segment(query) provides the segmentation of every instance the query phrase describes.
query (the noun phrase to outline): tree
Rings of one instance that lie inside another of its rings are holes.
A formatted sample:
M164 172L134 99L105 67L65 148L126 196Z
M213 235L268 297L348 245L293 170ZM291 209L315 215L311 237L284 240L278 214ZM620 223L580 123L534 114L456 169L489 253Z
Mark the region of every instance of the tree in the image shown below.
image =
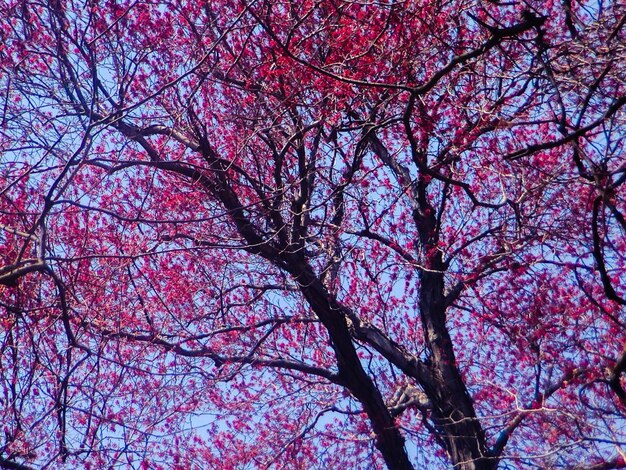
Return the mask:
M549 468L572 467L603 469L625 467L626 372L626 165L623 161L626 131L626 9L613 1L514 2L304 0L97 2L2 0L0 174L0 370L0 464L5 467L280 468Z

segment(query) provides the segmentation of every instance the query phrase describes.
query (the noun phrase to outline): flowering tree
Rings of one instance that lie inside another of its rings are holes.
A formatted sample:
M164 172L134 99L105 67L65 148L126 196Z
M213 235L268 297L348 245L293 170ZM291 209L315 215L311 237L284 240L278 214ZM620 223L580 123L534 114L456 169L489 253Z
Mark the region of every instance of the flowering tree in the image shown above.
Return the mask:
M206 1L202 2L114 0L103 2L0 0L0 303L0 467L105 468L454 468L464 469L573 467L624 468L626 446L626 218L626 8L611 0L549 2L286 0Z

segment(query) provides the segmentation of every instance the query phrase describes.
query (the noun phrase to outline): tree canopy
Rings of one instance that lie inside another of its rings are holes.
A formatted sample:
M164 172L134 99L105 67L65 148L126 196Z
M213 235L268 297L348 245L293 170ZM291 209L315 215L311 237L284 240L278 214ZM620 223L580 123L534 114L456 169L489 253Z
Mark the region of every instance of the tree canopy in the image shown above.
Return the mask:
M167 0L0 0L0 365L0 466L11 468L437 468L622 468L626 466L626 7L614 0L506 1L468 0Z

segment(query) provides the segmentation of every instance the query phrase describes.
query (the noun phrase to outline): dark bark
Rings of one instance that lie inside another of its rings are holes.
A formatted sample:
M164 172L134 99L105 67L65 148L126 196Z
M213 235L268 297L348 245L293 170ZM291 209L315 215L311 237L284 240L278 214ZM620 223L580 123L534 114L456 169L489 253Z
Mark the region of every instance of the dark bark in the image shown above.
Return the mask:
M339 372L339 376L351 393L361 404L371 423L376 439L376 446L381 453L389 469L414 469L408 457L404 443L404 439L375 384L365 371L358 357L346 319L347 312L329 294L321 282L308 265L301 260L296 261L292 258L288 268L299 284L302 292L312 309L327 329L336 355Z
M454 468L463 470L492 469L496 467L496 460L490 457L486 443L484 432L476 415L473 404L457 365L453 346L446 323L446 312L448 304L445 293L444 274L447 269L438 246L438 222L435 210L428 201L427 194L428 181L422 179L417 184L415 198L417 208L414 212L414 218L418 231L422 248L421 261L423 268L420 272L420 292L419 303L421 320L428 354L428 366L431 372L430 380L420 382L433 406L432 411L432 419L441 436Z
M486 445L484 432L476 416L473 404L457 366L451 340L445 322L445 303L443 273L427 271L423 271L421 276L422 288L420 299L420 311L430 357L428 365L435 380L421 383L433 405L432 418L444 441L455 468L464 470L485 469L492 469L496 467L496 461L489 456ZM436 269L443 267L435 265Z

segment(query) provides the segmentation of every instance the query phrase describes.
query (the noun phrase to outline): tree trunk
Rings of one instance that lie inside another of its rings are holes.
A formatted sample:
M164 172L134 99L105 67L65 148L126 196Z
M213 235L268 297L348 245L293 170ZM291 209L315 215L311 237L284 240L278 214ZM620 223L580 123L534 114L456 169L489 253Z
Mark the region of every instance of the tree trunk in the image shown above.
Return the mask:
M437 428L441 431L447 450L455 468L466 470L483 469L492 469L496 467L496 461L490 458L486 446L484 432L475 414L473 403L458 369L452 344L446 325L446 312L444 288L444 266L441 259L441 252L436 252L431 269L422 271L421 278L420 312L428 350L430 354L428 365L435 379L433 383L422 384L433 405L433 419Z
M406 451L404 438L395 423L378 389L363 368L355 349L342 307L329 295L322 283L309 266L301 261L296 263L291 263L290 267L307 301L328 331L337 360L339 372L339 376L355 398L362 404L363 408L369 419L376 438L376 447L381 453L388 468L395 470L412 470L413 468Z

